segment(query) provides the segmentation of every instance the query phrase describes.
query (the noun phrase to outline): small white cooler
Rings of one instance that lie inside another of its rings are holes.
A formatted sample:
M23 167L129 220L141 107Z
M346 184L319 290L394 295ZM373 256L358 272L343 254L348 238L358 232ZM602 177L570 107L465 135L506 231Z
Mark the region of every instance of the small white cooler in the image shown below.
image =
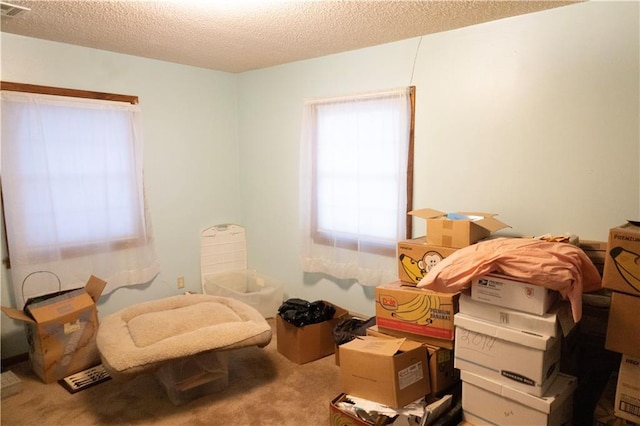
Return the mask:
M251 270L247 270L246 253L246 235L243 227L233 224L213 226L203 231L201 238L201 271L202 289L204 294L228 297L241 301L255 308L266 318L275 317L283 301L283 287L282 283Z

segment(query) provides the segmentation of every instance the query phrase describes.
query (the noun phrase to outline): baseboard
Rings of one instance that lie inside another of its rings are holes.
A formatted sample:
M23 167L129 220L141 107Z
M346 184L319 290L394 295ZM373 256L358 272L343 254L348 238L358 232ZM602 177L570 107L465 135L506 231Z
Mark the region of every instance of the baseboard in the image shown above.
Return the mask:
M3 372L15 365L29 360L29 356L28 353L24 353L9 357L2 359L1 364L1 371Z

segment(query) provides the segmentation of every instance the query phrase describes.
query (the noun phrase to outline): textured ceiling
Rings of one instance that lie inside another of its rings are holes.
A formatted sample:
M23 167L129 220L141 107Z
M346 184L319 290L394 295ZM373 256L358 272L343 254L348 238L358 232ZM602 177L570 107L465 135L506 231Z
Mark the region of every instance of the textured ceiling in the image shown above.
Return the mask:
M11 4L29 7L30 11L14 17L2 17L1 31L32 37L234 73L267 67L400 40L566 5L578 1L513 1L505 0L489 1L439 0L417 1L374 1L300 0L296 1L262 0L210 0L118 1L96 0L64 1L55 0L37 1L14 0Z

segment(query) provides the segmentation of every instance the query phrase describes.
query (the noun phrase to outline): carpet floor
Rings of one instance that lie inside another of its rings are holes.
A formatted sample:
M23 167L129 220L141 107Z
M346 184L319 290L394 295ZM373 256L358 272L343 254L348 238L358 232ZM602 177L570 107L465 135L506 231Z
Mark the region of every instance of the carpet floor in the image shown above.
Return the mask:
M165 390L153 375L141 375L127 382L109 380L74 394L70 393L58 383L44 384L31 371L27 361L9 368L21 379L21 391L2 400L0 407L1 424L9 426L32 425L210 425L324 425L329 423L329 403L340 393L339 370L333 355L305 364L295 364L278 353L274 320L270 319L274 337L266 348L249 347L230 352L228 363L228 387L179 405L174 404Z

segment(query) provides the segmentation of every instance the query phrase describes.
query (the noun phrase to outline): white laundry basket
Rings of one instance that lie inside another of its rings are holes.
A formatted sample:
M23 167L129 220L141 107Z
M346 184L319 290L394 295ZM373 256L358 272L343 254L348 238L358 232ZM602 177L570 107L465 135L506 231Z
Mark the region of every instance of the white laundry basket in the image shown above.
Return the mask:
M283 284L250 270L243 271L233 271L210 275L205 278L203 285L203 292L207 294L228 297L241 301L255 308L266 318L276 317L275 316L283 300Z
M283 300L283 284L273 279L260 274L253 270L246 270L246 235L243 227L233 224L214 226L203 231L201 239L201 271L202 289L204 294L228 297L241 301L255 308L266 318L274 317Z

